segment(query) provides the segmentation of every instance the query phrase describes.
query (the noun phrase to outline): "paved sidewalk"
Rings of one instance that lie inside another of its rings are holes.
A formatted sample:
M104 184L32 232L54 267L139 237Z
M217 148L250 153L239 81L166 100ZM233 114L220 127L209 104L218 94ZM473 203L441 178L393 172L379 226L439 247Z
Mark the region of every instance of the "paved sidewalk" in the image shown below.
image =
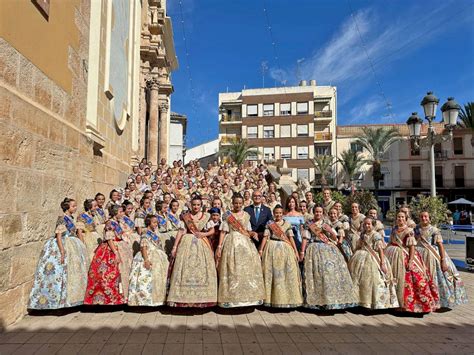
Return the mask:
M470 303L447 312L430 314L421 317L382 312L368 312L358 309L337 313L269 310L264 308L243 310L222 310L217 308L210 311L180 310L167 308L134 310L129 308L125 310L105 308L95 309L85 308L61 315L30 315L0 334L0 354L103 354L183 354L257 354L266 353L277 354L356 353L367 354L371 353L422 354L439 353L474 354L474 273L461 272L468 290Z

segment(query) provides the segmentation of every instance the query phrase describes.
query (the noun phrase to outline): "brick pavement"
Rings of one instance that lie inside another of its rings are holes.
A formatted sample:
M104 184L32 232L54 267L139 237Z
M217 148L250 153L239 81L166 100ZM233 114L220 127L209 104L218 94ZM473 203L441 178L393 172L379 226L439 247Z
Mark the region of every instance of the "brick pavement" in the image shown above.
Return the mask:
M383 312L370 312L358 309L338 312L281 311L262 308L243 310L224 310L216 308L209 311L178 310L169 308L141 309L83 308L59 315L48 314L30 315L0 333L0 354L106 354L222 354L247 354L278 353L299 354L334 353L397 353L436 354L441 353L474 354L474 274L462 272L471 302L450 311L431 314L422 317Z

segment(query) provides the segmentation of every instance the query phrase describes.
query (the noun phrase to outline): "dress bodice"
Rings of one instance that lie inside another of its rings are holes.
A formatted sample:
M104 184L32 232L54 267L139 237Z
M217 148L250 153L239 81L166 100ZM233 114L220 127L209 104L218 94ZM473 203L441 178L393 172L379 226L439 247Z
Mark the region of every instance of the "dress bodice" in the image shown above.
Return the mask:
M423 228L420 224L415 229L415 236L418 241L421 237L422 238L432 245L436 245L438 243L442 243L443 241L442 236L439 229L437 227L433 226L431 224Z
M75 222L73 217L65 214L63 216L59 217L56 223L55 235L56 234L60 234L63 236L75 237L77 235L76 226Z

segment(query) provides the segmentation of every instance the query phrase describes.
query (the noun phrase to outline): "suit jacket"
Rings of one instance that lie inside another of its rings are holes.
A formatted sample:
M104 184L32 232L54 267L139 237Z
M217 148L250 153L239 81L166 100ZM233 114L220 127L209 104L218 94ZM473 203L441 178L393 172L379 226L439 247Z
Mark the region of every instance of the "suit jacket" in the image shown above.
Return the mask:
M255 211L255 207L252 203L252 205L245 207L244 210L246 212L251 216L250 220L252 231L259 233L259 243L255 242L258 248L259 244L260 246L260 241L263 236L268 221L273 220L272 211L266 206L260 204L260 213L258 221L256 220Z

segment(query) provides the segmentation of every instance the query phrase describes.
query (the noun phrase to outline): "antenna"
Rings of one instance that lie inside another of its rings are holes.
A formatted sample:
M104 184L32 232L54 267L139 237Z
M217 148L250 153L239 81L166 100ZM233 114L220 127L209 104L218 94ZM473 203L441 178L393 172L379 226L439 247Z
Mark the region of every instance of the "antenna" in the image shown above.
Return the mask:
M265 73L267 69L268 71L268 63L267 61L263 61L261 62L262 78L262 87L265 88Z

